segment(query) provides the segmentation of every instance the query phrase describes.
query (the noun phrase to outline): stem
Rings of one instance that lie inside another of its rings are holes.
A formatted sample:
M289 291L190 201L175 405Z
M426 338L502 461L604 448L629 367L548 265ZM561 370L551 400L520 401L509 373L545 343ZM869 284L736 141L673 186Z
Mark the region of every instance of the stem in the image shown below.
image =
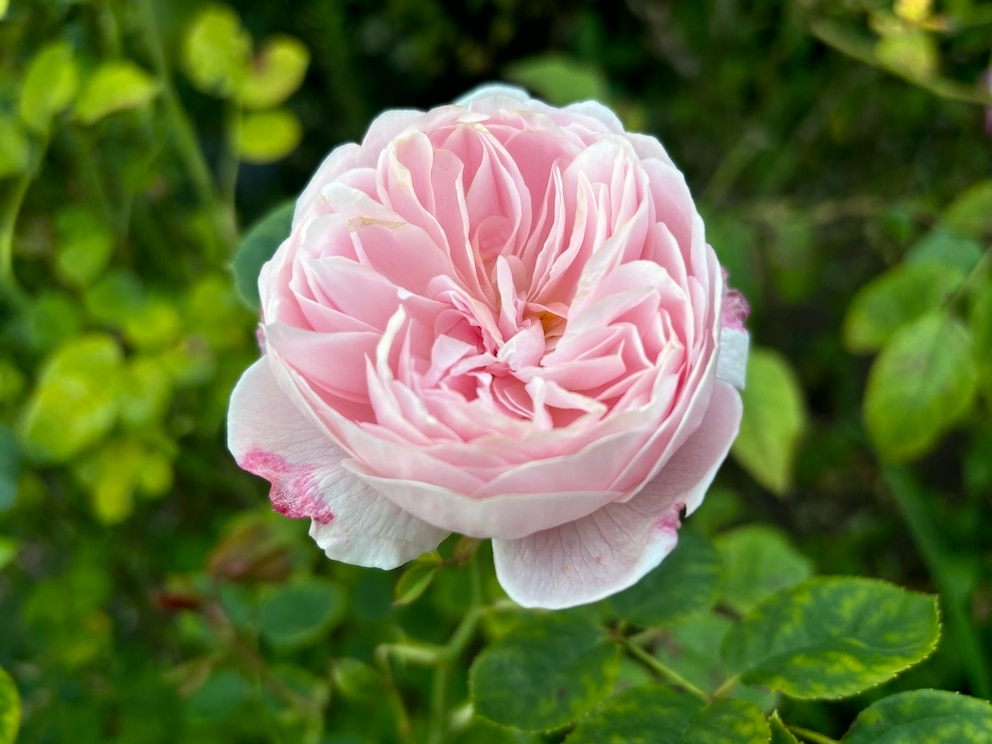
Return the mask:
M966 603L975 578L968 576L966 586L961 577L961 571L949 554L938 531L934 527L934 520L927 510L924 493L918 488L904 468L893 466L884 466L883 477L909 529L912 538L939 592L943 596L949 631L961 656L972 691L978 697L989 698L992 694L989 671L985 664L982 644L968 616Z
M375 660L382 673L385 684L385 690L390 703L396 717L397 732L400 740L406 744L416 744L413 734L409 717L403 700L396 685L389 659L390 646L382 645L377 648L375 654Z
M740 675L734 675L726 680L711 694L710 699L713 700L719 699L725 696L740 683Z
M156 30L157 24L150 0L141 0L139 6L142 29L151 57L151 62L161 86L161 92L166 114L170 123L175 145L199 200L214 220L218 241L228 252L237 242L234 215L227 212L218 198L210 170L197 141L194 130L172 83L162 44Z
M839 744L838 741L825 735L819 733L802 727L787 724L787 728L795 735L815 744Z
M48 136L44 135L40 141L35 156L30 164L14 183L13 191L0 213L0 300L6 300L17 309L21 309L27 304L27 297L17 281L13 268L13 245L16 223L29 187L43 160L48 146Z
M675 671L662 663L652 655L623 636L619 636L617 639L629 654L639 661L647 668L674 685L699 698L704 701L709 702L710 696L705 692Z
M219 175L220 192L230 215L236 214L236 191L240 162L237 151L237 144L241 135L243 113L241 107L232 102L228 102L225 112L225 147L218 167Z

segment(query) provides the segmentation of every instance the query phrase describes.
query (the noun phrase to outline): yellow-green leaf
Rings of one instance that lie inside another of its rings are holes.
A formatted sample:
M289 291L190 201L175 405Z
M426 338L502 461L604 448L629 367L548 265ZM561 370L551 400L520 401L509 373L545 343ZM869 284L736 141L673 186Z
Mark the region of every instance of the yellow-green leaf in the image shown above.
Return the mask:
M72 205L58 213L56 220L57 249L55 261L55 270L58 277L63 281L75 287L86 287L96 279L106 268L114 249L114 234L103 218L96 211L77 205Z
M248 65L236 95L237 101L246 108L255 110L272 108L281 104L299 87L302 82L310 60L309 52L304 44L291 36L279 35L268 39L262 49Z
M189 26L184 36L182 53L184 69L194 86L201 91L223 97L231 96L239 88L251 50L251 38L242 26L236 12L227 6L211 5L202 10Z
M21 703L17 688L12 678L0 667L0 744L14 744L20 726L21 712Z
M91 124L115 112L139 108L145 105L159 94L159 83L154 77L138 66L128 61L113 61L104 63L88 78L76 103L75 110L77 117L82 124Z
M987 701L952 692L937 690L913 690L892 695L874 703L860 713L851 728L842 740L842 744L883 744L901 742L918 742L928 744L979 744L987 741L992 729L992 705Z
M976 183L956 197L945 209L940 218L940 224L946 229L960 236L980 239L992 235L992 178Z
M0 112L0 179L20 174L27 169L30 161L30 145L26 135L23 131L14 117L5 116Z
M770 349L756 348L751 350L746 372L747 386L742 392L744 411L739 435L732 448L732 455L758 482L777 495L783 495L791 485L795 455L806 426L806 414L801 388L791 367L784 357Z
M298 119L292 112L284 109L277 109L269 111L250 113L244 116L239 130L235 148L240 159L248 163L263 164L277 161L285 157L295 149L302 137L302 128Z
M973 357L971 331L958 319L940 311L935 311L901 327L885 345L870 369L864 400L864 416L869 435L883 458L892 461L904 461L924 454L971 407L977 387L977 366Z
M875 55L880 65L913 79L931 78L937 71L939 59L936 43L931 35L920 29L905 28L885 36L878 41L875 48Z
M507 79L527 87L553 104L562 105L584 100L602 100L606 97L607 89L605 78L599 69L584 64L574 59L557 54L545 54L520 60L507 67L505 72Z
M0 20L2 20L5 16L9 7L9 0L0 0Z
M72 102L78 90L79 75L73 49L68 42L60 41L47 45L34 55L25 72L19 102L19 112L22 119L30 129L40 134L46 132L53 117L66 109Z

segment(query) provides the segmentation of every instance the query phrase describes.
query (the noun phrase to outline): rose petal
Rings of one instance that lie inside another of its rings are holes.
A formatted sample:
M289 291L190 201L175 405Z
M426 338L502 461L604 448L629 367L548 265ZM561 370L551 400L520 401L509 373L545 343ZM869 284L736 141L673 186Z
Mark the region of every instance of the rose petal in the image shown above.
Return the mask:
M516 540L493 539L493 548L497 577L510 598L525 607L563 608L595 601L631 586L652 569L673 549L677 541L678 514L684 505L688 513L698 506L738 431L742 409L739 394L727 384L718 381L702 424L669 461L660 474L629 502L610 504L582 519Z
M739 390L744 390L746 377L746 366L749 344L749 334L743 330L724 327L721 331L717 372L717 378L727 382Z
M278 386L266 356L251 366L240 379L232 395L228 424L228 446L241 467L272 481L271 497L274 508L287 516L312 519L310 534L330 558L362 566L391 569L434 549L449 533L403 511L342 466L347 454L301 412Z

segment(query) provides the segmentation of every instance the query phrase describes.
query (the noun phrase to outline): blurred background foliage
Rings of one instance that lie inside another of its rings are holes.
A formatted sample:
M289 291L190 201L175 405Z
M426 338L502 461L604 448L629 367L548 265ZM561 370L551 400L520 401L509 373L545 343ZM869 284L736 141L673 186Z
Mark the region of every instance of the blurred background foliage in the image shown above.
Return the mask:
M382 665L375 648L407 639L441 643L464 614L472 590L460 542L396 575L330 564L305 536L306 526L271 516L263 484L237 469L224 449L225 404L235 380L257 355L253 315L238 298L229 263L249 227L299 192L323 156L341 142L358 139L383 108L437 106L488 80L512 81L557 104L593 97L612 105L630 129L657 134L686 175L720 258L751 302L752 353L742 435L692 528L715 543L724 568L720 610L673 623L657 653L704 680L729 617L754 605L753 587L794 584L812 573L870 575L941 595L945 637L935 656L885 689L937 687L989 698L992 654L992 321L992 58L992 5L974 0L628 1L560 0L333 0L217 5L179 0L0 0L0 663L21 691L21 742L392 742L405 724L418 732L432 705L423 669ZM783 714L838 737L876 690L846 703L784 703ZM471 722L455 741L548 741ZM482 638L499 638L513 624L511 610L486 618ZM443 683L465 699L465 665ZM485 559L481 562L486 598L500 596Z

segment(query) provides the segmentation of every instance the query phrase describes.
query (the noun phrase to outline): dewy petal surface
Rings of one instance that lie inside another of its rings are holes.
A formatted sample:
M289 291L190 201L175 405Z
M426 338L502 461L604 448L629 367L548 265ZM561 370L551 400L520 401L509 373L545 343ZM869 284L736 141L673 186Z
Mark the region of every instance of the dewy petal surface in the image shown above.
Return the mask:
M342 464L348 455L301 412L279 387L269 367L269 358L262 357L243 375L233 394L228 423L228 446L241 467L271 481L270 497L276 510L292 518L311 518L310 534L330 558L362 566L391 569L434 549L449 533L404 512L346 469Z
M682 174L655 138L626 132L614 112L593 101L555 108L508 86L484 86L452 104L426 111L390 111L375 119L361 143L343 145L327 156L297 202L292 230L258 277L262 308L259 335L266 357L246 374L231 400L231 448L242 467L272 480L275 508L313 520L312 536L333 557L365 565L391 566L432 548L449 531L495 540L499 577L513 597L529 605L560 606L588 601L624 587L660 561L675 544L680 511L698 506L736 431L747 356L746 301L728 285Z

